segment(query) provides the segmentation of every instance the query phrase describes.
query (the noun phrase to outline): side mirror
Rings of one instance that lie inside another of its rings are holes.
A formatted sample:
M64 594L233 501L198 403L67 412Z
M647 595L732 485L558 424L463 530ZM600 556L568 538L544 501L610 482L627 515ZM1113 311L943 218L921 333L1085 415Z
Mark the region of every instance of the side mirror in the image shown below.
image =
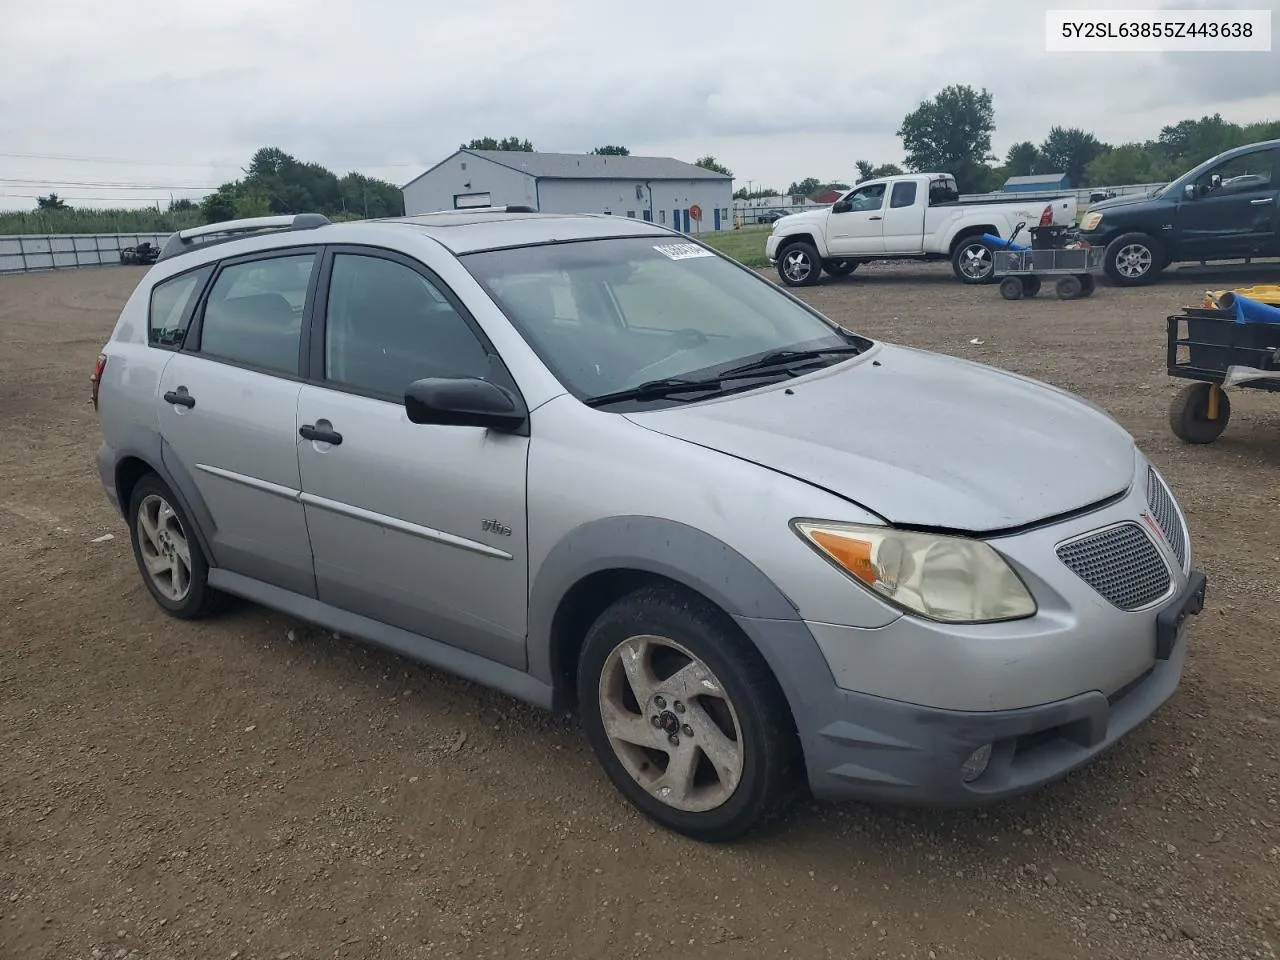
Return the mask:
M843 213L851 211L851 202L847 199L841 199L833 204L832 209L832 213Z
M1197 196L1197 191L1196 186L1193 182L1188 184L1184 185L1184 197L1188 200L1194 200Z
M528 421L528 410L520 398L498 385L479 378L429 378L413 382L406 390L405 405L408 418L412 423L461 426L477 426L503 432L522 432Z

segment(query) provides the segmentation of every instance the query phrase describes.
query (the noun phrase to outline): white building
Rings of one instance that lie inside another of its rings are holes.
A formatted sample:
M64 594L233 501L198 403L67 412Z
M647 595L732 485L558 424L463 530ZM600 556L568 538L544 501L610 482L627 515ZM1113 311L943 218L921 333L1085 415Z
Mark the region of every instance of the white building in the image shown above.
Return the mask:
M732 178L679 160L656 157L586 155L461 149L402 187L406 215L481 206L525 205L542 212L612 214L651 221L693 234L731 228Z

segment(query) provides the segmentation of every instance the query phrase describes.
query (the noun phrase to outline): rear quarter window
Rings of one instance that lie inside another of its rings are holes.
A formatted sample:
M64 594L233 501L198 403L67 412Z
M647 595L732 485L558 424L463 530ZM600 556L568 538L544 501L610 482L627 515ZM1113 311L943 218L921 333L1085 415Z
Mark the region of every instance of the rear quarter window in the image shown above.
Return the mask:
M178 347L182 345L192 316L195 303L213 269L212 264L160 281L153 289L150 296L148 330L148 342L153 345L165 347Z

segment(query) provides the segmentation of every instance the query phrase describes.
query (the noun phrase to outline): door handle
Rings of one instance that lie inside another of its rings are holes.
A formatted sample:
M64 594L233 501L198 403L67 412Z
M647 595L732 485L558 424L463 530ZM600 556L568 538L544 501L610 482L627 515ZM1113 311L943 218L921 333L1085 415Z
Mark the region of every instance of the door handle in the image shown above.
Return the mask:
M168 391L163 395L163 399L169 403L187 408L193 408L196 403L195 399L189 394L184 386L180 386L176 391Z
M310 423L299 428L299 435L303 438L315 442L322 442L334 445L340 445L343 439L341 434L329 428L320 428Z
M1261 198L1250 201L1251 205L1259 205L1270 204L1274 201L1270 198Z
M877 215L878 216L873 216L868 219L871 221L878 221L882 219L882 217Z

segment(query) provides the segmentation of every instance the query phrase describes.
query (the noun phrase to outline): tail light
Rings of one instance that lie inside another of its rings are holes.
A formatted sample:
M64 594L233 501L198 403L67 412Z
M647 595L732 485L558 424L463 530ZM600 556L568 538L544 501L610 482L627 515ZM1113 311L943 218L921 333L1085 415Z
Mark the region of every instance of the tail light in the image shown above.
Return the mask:
M1053 222L1052 204L1047 204L1043 211L1039 222L1039 226L1044 227L1052 226Z
M107 356L104 354L100 354L95 363L93 375L91 377L91 394L93 406L97 411L99 404L99 392L101 380L107 363Z

